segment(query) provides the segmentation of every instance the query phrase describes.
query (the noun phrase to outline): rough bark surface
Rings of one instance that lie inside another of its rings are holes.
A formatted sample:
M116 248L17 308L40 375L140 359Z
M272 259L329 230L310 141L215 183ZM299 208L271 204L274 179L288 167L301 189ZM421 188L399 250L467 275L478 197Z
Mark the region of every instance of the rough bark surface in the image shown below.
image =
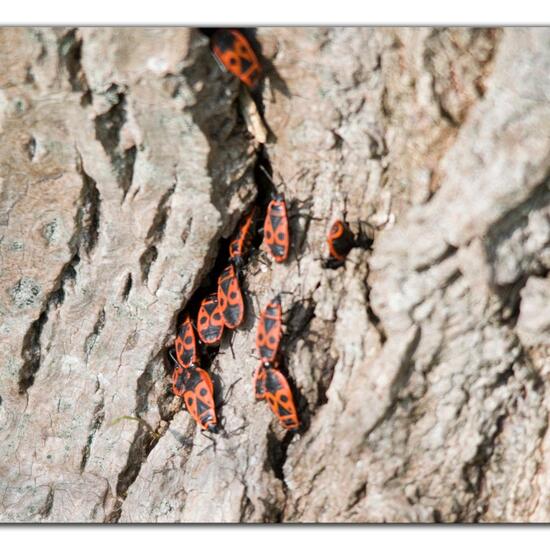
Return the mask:
M0 134L0 520L18 522L382 522L550 521L550 438L547 431L550 390L550 37L549 29L261 28L252 32L265 66L264 84L256 99L271 135L263 149L247 131L239 106L240 84L217 67L203 33L183 28L8 28L0 30ZM262 250L254 254L243 274L248 313L246 325L225 339L212 365L225 432L210 442L172 395L164 351L173 339L177 314L207 281L225 240L258 193L253 170L259 154L269 161L290 205L293 251L286 264L274 264ZM251 385L256 317L270 298L281 290L286 321L285 354L304 426L298 434L285 434L264 404L254 402ZM325 235L336 216L373 238L372 248L353 248L344 267L324 269Z

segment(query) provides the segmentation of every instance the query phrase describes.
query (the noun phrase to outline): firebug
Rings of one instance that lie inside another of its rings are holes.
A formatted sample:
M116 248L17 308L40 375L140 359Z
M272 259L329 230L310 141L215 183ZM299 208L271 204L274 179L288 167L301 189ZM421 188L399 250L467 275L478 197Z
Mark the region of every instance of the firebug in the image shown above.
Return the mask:
M276 367L276 363L266 363L262 362L257 368L253 380L253 385L256 399L267 401L272 411L284 428L288 430L294 430L298 429L300 425L294 401L290 387L285 377Z
M199 367L192 366L187 368L183 368L179 366L174 369L172 390L174 394L183 398L187 410L198 424L204 429L214 433L218 432L218 426L215 408L213 385L209 374L204 370Z
M283 193L272 193L272 198L268 204L263 229L264 237L264 241L269 252L276 262L281 263L287 259L289 253L290 245L289 222L286 201ZM277 187L271 176L264 166L260 164L260 168L275 188Z
M241 32L233 29L219 29L211 36L211 45L214 55L221 65L227 70L236 76L250 88L253 89L257 86L261 75L261 66L255 53L247 39Z
M290 245L289 227L287 209L284 194L280 193L274 195L268 206L264 226L264 241L271 255L277 263L282 263L287 259L289 251Z
M244 321L244 304L238 278L233 265L229 264L218 278L218 301L224 322L225 326L231 329L237 328Z
M327 237L327 243L329 251L329 257L325 263L327 267L339 267L343 264L350 250L355 246L356 242L355 237L347 224L341 220L336 220L331 227L331 228Z
M260 318L258 325L256 339L256 346L262 362L274 362L276 359L282 335L282 310L280 297L276 296L273 300L270 301L262 312Z
M220 342L223 332L224 322L221 310L218 304L218 293L212 293L203 299L200 306L197 318L197 329L200 340L207 345L216 345Z
M178 330L175 342L175 348L177 360L180 366L187 368L193 365L199 365L199 360L198 349L193 325L188 314L186 314Z
M258 212L258 206L253 206L251 210L245 215L238 228L235 237L230 241L229 249L230 259L238 270L242 267L251 247L253 237L254 237L255 224Z

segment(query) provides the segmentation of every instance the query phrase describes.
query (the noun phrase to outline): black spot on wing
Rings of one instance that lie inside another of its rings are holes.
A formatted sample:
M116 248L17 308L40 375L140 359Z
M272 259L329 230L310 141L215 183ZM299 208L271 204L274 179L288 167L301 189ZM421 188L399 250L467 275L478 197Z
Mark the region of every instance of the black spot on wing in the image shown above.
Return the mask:
M206 302L203 304L206 311L208 315L211 315L213 313L217 306L217 302L211 301L213 302Z
M285 250L283 246L279 244L274 243L269 245L268 245L273 256L278 257L280 257L284 255Z
M187 366L191 363L193 356L193 350L186 349L182 355L182 362Z
M190 391L194 391L197 386L202 380L202 379L198 371L194 368L190 368L186 370L188 371L188 376L186 382L185 380L185 385L186 389Z
M222 52L225 52L233 49L235 44L235 40L232 34L228 31L224 30L220 30L215 34L214 38L214 42L217 47L219 47Z
M278 315L278 307L275 305L270 305L273 303L269 302L271 303L266 306L265 311L266 316L275 317L279 316Z
M265 317L264 320L264 325L266 333L269 333L270 331L275 325L277 321L274 319L267 317Z
M223 310L223 314L225 322L228 326L234 326L238 324L241 318L242 314L242 309L240 305L232 305L227 307Z
M203 413L204 413L210 410L210 408L209 404L205 402L201 399L197 397L197 411L200 417Z
M270 219L273 230L276 231L277 227L279 226L283 218L280 216L270 216Z
M259 399L263 399L265 396L265 373L261 372L259 372L256 378L255 388L256 398Z
M277 411L279 416L283 417L288 416L291 414L290 412L279 404L278 403Z
M266 346L260 346L259 350L260 358L263 360L268 361L272 361L274 358L274 354L273 350Z
M230 286L233 279L232 277L227 277L221 281L221 285L220 285L224 294L227 295L229 291Z
M220 339L219 338L222 330L221 326L210 325L205 329L201 331L201 335L204 340L210 342Z
M279 379L276 374L272 371L268 370L266 377L266 391L274 394L278 391L283 387L281 384Z
M251 68L252 64L250 61L243 57L240 58L241 62L241 69L243 73L245 73Z
M185 388L185 377L183 372L178 374L175 381L175 386L179 391L183 391Z

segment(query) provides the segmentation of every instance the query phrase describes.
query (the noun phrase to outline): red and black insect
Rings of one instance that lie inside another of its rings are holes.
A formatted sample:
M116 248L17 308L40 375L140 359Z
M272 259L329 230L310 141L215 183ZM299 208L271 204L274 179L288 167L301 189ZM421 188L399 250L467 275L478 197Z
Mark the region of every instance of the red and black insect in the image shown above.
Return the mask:
M276 368L276 364L262 362L256 369L253 380L253 384L256 399L267 401L272 411L284 428L288 430L294 430L298 429L300 425L294 401L290 387L284 375Z
M218 301L225 326L231 329L237 328L244 321L244 304L238 278L236 274L234 266L230 263L223 271L218 280Z
M224 322L221 310L218 303L218 293L212 293L203 299L200 306L197 318L197 329L200 340L207 345L217 345L221 340L224 326Z
M216 59L230 72L236 76L250 88L254 89L258 84L261 74L261 66L255 53L245 36L239 31L232 29L219 29L211 36L211 46Z
M256 341L256 346L262 362L267 363L274 362L276 359L282 335L282 310L280 298L281 297L277 296L269 302L261 314L257 330Z
M197 344L194 330L191 319L188 314L186 314L178 330L175 342L175 348L177 360L180 366L187 368L191 366L199 364L199 357Z
M351 249L356 245L356 240L354 235L347 224L341 220L336 220L331 227L331 228L327 237L327 243L329 251L329 257L325 262L326 267L336 268L342 265Z
M282 263L287 259L290 247L290 241L288 217L285 199L283 194L276 194L268 204L266 216L264 224L264 241L271 255L277 263Z
M255 372L253 379L254 394L257 400L266 400L275 415L283 427L289 430L295 430L300 426L290 386L284 375L280 372L279 367L278 353L282 336L282 310L280 297L276 296L267 305L261 313L257 331L256 344L261 361Z
M174 394L183 398L187 410L199 425L204 429L214 433L218 433L218 425L215 408L213 384L209 375L205 370L195 366L184 368L178 366L174 369L172 390Z
M244 216L236 232L235 237L230 241L229 250L230 258L237 269L241 268L250 250L254 234L256 220L259 210L257 206L253 206L249 213Z

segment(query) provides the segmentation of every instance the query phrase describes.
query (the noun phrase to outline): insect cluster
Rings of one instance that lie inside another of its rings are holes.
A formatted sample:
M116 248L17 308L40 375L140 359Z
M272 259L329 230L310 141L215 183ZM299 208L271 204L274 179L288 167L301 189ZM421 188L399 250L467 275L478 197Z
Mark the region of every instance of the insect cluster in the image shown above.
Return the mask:
M274 261L281 264L287 260L290 248L289 221L284 193L273 193L265 211L263 229L256 231L261 214L260 209L256 204L246 213L229 243L228 260L217 280L217 286L201 300L195 323L189 312L185 312L178 326L175 341L175 356L170 353L175 365L172 378L172 392L182 398L187 410L202 429L217 433L219 429L213 383L209 373L201 367L201 349L206 353L214 346L219 346L224 332L237 329L245 321L245 308L240 280L257 233L263 231L263 243ZM280 296L276 295L267 305L261 313L257 328L256 346L260 362L253 375L253 390L256 400L265 400L283 427L288 430L298 430L300 423L291 388L283 372L284 361L281 352L283 332L283 315ZM237 77L250 89L257 87L262 71L258 58L244 35L236 30L220 29L211 34L211 49L220 66ZM327 239L329 254L324 267L336 268L343 264L346 256L355 243L355 237L345 222L338 220L332 226ZM273 182L268 172L263 169L268 178Z

